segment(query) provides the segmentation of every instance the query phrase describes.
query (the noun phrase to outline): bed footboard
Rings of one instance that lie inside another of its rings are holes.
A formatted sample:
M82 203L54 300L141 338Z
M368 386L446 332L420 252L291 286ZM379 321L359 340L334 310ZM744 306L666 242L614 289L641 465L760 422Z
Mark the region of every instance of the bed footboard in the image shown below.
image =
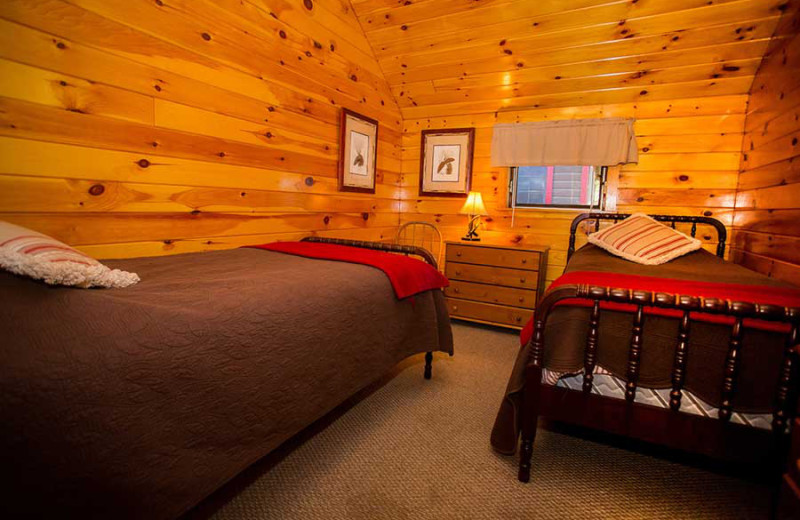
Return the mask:
M312 236L301 238L301 241L307 242L326 243L369 249L393 253L403 254L407 256L411 255L420 257L426 262L436 269L438 269L437 261L433 254L421 247L380 242L364 241L346 239ZM425 357L424 378L428 380L432 378L432 364L433 356L432 352L426 352Z
M655 292L588 285L563 285L547 294L537 306L529 359L526 367L522 409L522 439L518 479L523 482L529 482L532 451L538 417L542 415L584 426L597 427L643 440L717 457L768 456L775 461L786 443L786 426L794 412L797 395L800 342L800 308ZM737 390L735 382L741 360L740 351L743 328L742 321L748 318L787 323L789 327L782 356L779 379L772 412L772 433L730 423L733 400ZM731 317L734 321L731 331L721 384L722 398L717 419L680 414L691 328L690 312L699 312ZM558 302L570 298L590 300L592 308L584 354L583 381L582 392L547 386L541 384L545 326L549 313ZM655 408L635 403L642 345L645 306L678 310L681 314L671 377L670 409ZM601 302L614 302L633 305L635 309L627 364L625 400L614 400L591 394L596 356ZM602 414L615 419L603 423Z

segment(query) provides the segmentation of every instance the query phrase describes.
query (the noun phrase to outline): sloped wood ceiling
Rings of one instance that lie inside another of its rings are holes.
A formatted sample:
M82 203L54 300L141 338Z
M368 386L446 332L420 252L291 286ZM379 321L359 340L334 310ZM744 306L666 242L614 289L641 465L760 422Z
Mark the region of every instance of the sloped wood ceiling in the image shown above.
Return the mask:
M523 107L542 108L617 103L747 93L769 40L783 11L796 8L785 0L354 0L352 4L405 119L486 112Z

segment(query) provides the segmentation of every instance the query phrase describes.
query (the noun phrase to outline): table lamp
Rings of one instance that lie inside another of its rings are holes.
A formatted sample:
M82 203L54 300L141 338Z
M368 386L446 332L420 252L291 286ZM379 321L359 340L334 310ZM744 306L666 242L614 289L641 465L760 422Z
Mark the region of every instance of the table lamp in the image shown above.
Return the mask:
M477 230L480 224L480 216L489 216L482 199L481 193L476 191L470 191L465 203L459 212L461 214L469 215L470 218L468 226L468 233L460 240L469 241L480 241Z

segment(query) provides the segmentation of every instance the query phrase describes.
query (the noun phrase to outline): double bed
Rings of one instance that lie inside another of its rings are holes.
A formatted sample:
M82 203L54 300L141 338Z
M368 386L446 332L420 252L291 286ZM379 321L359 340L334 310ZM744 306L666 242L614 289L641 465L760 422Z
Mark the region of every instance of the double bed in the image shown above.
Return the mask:
M175 518L233 477L410 355L438 351L453 354L452 334L441 290L431 290L398 300L386 275L374 267L338 261L321 260L255 249L244 249L108 262L109 266L139 273L143 282L121 290L85 290L49 286L0 271L0 327L4 335L0 358L0 450L5 497L2 508L16 517ZM436 265L428 252L407 246L346 242L353 246L421 256ZM426 376L430 375L430 356L426 354Z
M655 216L661 222L689 222L693 238L699 224L713 226L718 232L717 255L701 249L661 265L642 265L621 259L589 243L575 251L575 232L587 220L599 228L601 220L621 221L629 215L592 213L577 217L572 226L568 263L563 276L555 281L538 305L532 322L523 335L522 346L492 432L492 443L497 452L513 454L522 435L519 480L528 481L538 417L544 417L706 455L746 463L776 462L786 443L788 425L795 412L797 396L797 351L800 316L800 292L784 284L724 260L725 227L709 217Z

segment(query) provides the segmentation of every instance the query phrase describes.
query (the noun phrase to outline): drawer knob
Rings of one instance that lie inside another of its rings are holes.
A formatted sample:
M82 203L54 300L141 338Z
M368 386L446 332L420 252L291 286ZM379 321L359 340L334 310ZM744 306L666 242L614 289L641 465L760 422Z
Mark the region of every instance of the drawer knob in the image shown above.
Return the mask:
M456 312L458 311L458 306L456 305L453 306L453 311Z
M526 281L526 278L520 278L520 282L523 283L527 282Z
M460 293L460 289L458 288L454 288L454 292L456 293Z
M516 316L515 319L516 322L521 322L521 318L520 316Z
M455 269L455 274L458 275L462 274L461 273L461 271L457 269L456 271Z
M527 263L527 259L522 259L522 264L526 264Z
M462 252L461 251L457 251L456 254L457 257L461 257L462 256Z
M524 297L519 297L519 302L524 302Z

